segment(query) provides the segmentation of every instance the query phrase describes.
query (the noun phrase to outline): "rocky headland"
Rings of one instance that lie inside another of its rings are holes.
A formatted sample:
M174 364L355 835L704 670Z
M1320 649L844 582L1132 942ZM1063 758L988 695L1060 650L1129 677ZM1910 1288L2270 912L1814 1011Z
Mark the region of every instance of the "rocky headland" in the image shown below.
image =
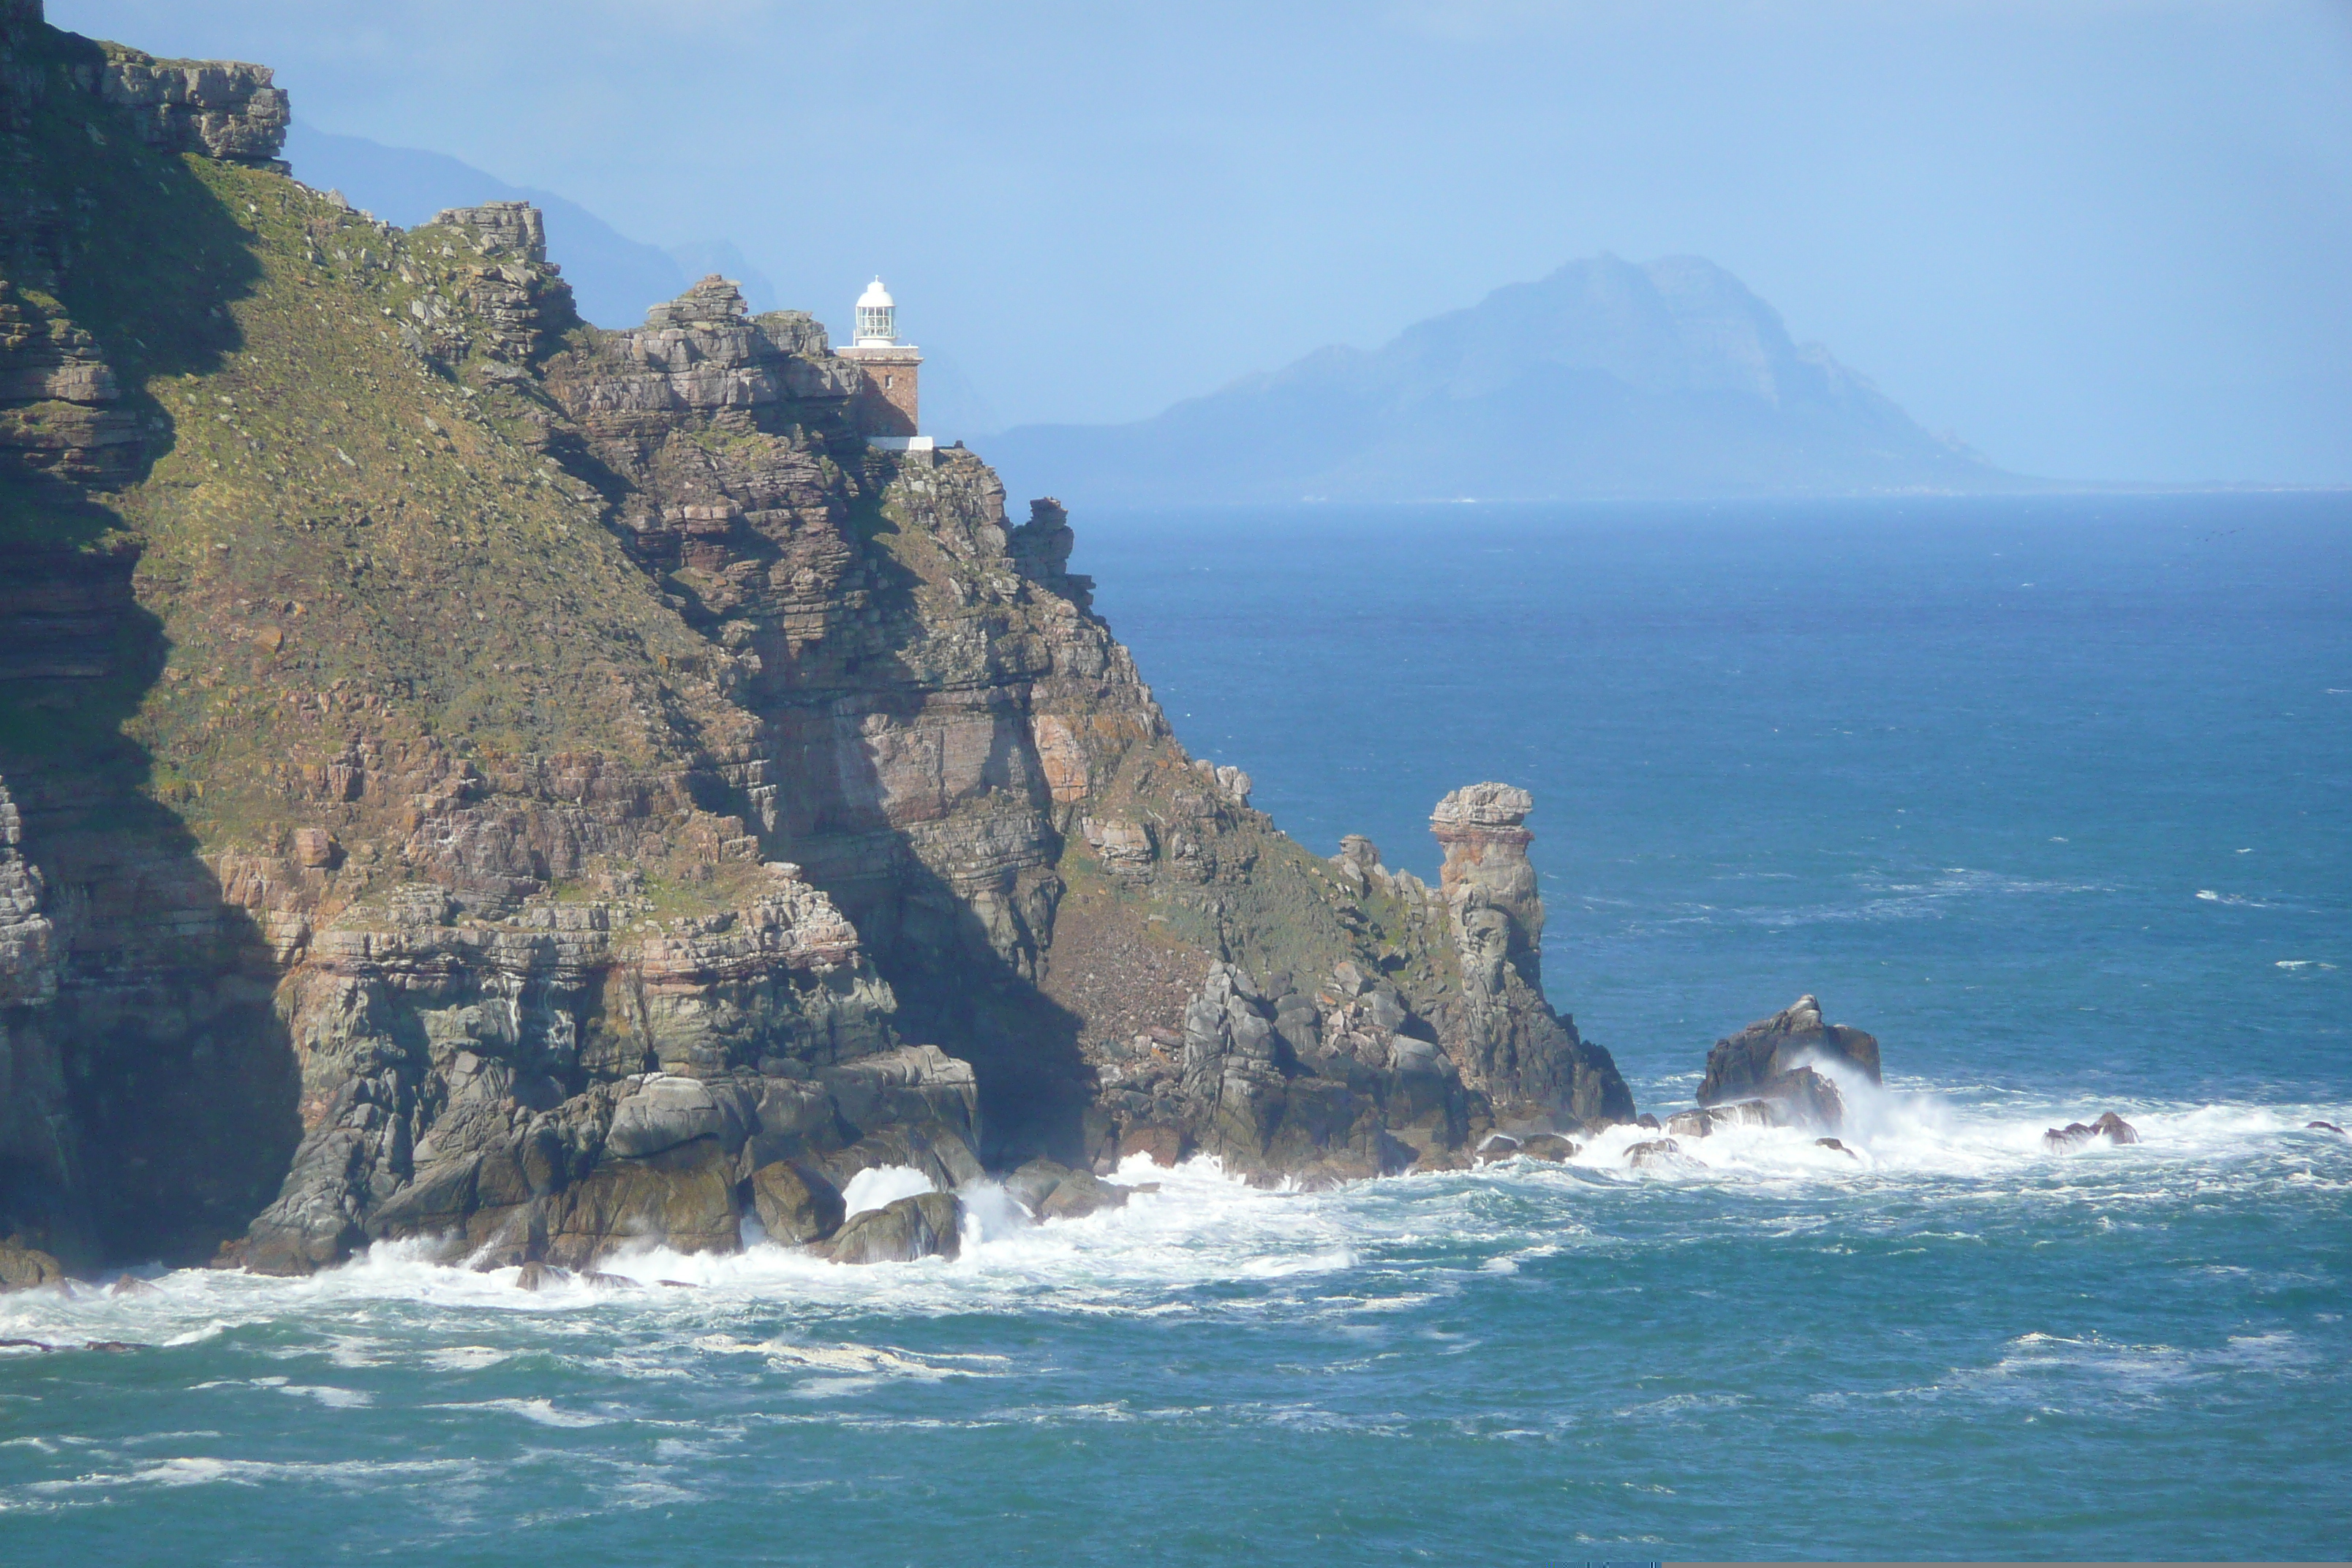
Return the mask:
M1435 805L1439 885L1388 869L1366 840L1316 857L1252 806L1246 774L1188 753L1076 574L1067 516L1049 499L1010 520L998 478L971 452L870 450L845 415L856 376L804 312L750 313L733 284L709 278L626 332L583 323L531 207L499 203L401 231L296 183L276 161L288 106L262 67L156 59L48 27L37 0L0 4L0 1279L152 1257L302 1273L383 1238L434 1238L448 1260L582 1270L634 1244L726 1251L760 1234L851 1262L953 1250L957 1187L998 1171L1047 1218L1124 1201L1101 1176L1122 1156L1213 1154L1252 1181L1315 1183L1471 1164L1486 1139L1557 1139L1634 1117L1614 1063L1545 997L1527 793L1477 783ZM877 1167L913 1167L941 1190L849 1214L844 1189Z

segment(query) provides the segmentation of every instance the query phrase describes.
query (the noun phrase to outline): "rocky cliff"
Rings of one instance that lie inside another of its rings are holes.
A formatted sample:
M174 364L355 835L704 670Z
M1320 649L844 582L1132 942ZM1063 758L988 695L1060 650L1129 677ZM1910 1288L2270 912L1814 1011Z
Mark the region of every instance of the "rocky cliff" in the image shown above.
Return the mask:
M869 1165L918 1165L946 1188L1040 1154L1086 1169L1129 1152L1213 1153L1257 1179L1331 1179L1454 1163L1484 1132L1630 1118L1615 1068L1545 1001L1525 794L1484 784L1441 803L1442 886L1388 871L1361 839L1324 861L1250 807L1246 775L1188 755L1068 563L1074 535L1050 500L1011 522L997 478L970 452L871 452L842 418L850 380L808 315L748 312L733 285L709 278L628 332L583 324L530 207L499 203L394 230L291 181L272 162L286 105L259 68L158 60L60 34L16 0L0 26L11 158L0 194L0 775L13 805L0 809L0 1232L78 1258L210 1255L299 1272L385 1237L437 1237L450 1258L583 1266L635 1239L731 1249L752 1226L804 1242L841 1223L840 1187Z

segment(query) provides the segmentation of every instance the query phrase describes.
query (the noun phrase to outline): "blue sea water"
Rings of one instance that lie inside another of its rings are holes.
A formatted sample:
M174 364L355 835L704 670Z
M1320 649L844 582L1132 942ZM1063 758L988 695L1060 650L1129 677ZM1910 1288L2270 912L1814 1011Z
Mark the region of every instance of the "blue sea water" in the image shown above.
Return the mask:
M1534 791L1551 995L1618 1057L1645 1109L1686 1104L1711 1040L1807 993L1883 1041L1886 1091L1854 1090L1853 1158L1775 1131L1706 1139L1693 1171L1627 1170L1620 1134L1572 1163L1383 1181L1314 1194L1251 1192L1196 1162L1118 1214L1032 1228L982 1194L962 1260L849 1270L772 1251L623 1265L700 1288L530 1293L388 1251L308 1282L178 1272L142 1294L0 1298L0 1337L143 1346L0 1358L0 1556L120 1563L497 1562L552 1552L646 1563L1151 1563L1776 1556L2340 1558L2352 1540L2352 1142L2304 1123L2352 1121L2352 499L2248 495L1702 507L1316 509L1079 520L1081 568L1194 751L1248 769L1261 806L1318 851L1360 830L1398 867L1433 871L1425 813L1445 789L1491 776ZM2115 1108L2139 1127L2141 1144L2047 1154L2042 1128Z

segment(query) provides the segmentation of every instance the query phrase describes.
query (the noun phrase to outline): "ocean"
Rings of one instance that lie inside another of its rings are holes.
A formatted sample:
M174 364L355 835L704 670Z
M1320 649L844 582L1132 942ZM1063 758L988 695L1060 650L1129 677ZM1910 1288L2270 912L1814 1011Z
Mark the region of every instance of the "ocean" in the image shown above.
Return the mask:
M1312 508L1076 519L1083 570L1192 752L1249 771L1259 807L1318 852L1365 832L1393 867L1434 875L1426 812L1448 788L1493 777L1533 791L1549 994L1619 1060L1645 1110L1688 1104L1711 1042L1806 994L1882 1041L1885 1088L1852 1084L1851 1155L1770 1129L1691 1142L1692 1169L1629 1171L1615 1132L1568 1165L1508 1164L1309 1194L1251 1191L1195 1161L1120 1211L1036 1228L982 1194L961 1259L846 1269L765 1248L730 1258L646 1257L616 1267L699 1287L524 1291L388 1250L309 1281L149 1270L150 1290L0 1297L0 1339L131 1342L132 1352L0 1350L0 1552L11 1561L262 1563L410 1557L453 1565L554 1552L637 1563L1104 1564L1773 1557L2341 1558L2352 1538L2352 1140L2305 1125L2352 1118L2352 497L2232 494L1680 506ZM2047 1153L2042 1130L2114 1109L2143 1142Z

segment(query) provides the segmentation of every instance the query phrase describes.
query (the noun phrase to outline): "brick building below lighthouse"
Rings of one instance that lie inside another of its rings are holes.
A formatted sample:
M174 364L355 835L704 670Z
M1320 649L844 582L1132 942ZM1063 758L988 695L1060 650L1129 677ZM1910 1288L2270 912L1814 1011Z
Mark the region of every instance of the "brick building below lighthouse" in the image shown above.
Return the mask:
M854 343L836 352L837 357L856 363L860 375L847 410L853 425L875 447L898 449L929 448L933 442L919 434L919 370L922 357L913 345L900 342L896 334L895 302L877 276L856 301Z

